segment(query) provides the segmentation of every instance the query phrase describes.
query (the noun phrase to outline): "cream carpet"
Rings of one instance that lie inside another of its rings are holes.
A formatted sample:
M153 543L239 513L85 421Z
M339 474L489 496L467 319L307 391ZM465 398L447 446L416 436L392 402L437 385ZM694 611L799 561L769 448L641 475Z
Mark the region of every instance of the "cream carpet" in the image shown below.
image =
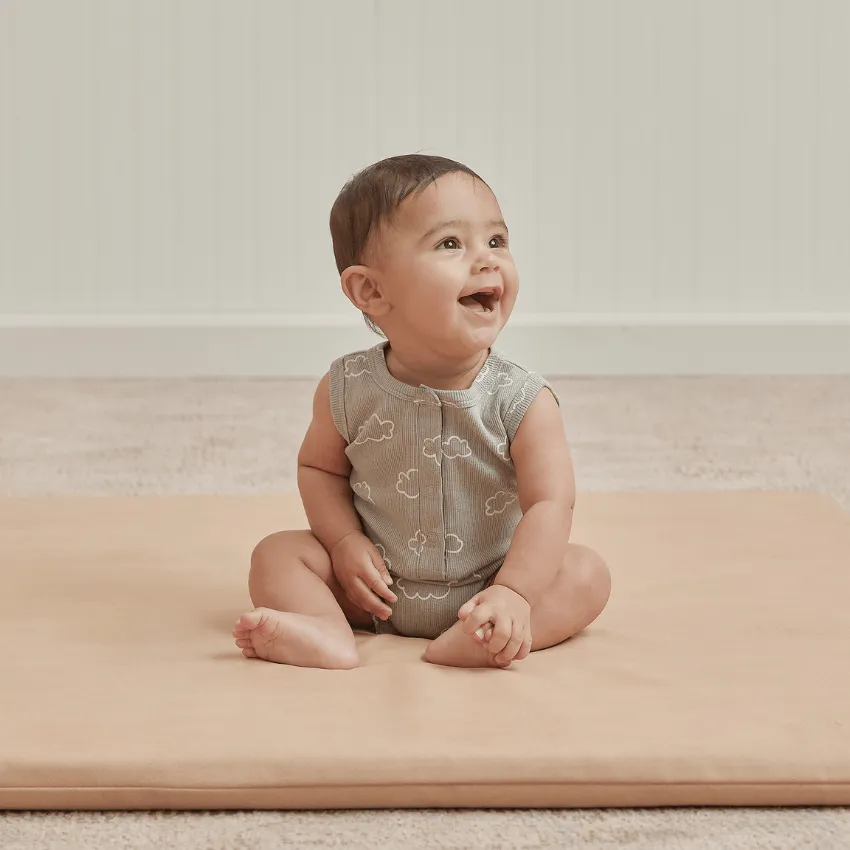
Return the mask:
M0 493L4 495L52 495L130 493L247 493L295 490L295 457L310 411L312 383L268 380L208 381L0 381ZM850 378L573 379L556 381L574 454L579 490L794 489L830 493L850 509ZM495 811L160 813L12 813L0 815L0 848L167 847L301 848L310 847L497 848L676 848L850 848L850 809L671 809L667 810Z

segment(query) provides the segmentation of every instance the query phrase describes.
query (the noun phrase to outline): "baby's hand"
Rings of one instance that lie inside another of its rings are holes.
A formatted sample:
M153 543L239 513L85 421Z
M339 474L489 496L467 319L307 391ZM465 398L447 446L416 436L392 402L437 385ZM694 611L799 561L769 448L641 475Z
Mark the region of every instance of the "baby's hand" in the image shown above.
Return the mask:
M485 645L500 665L522 660L531 652L530 605L521 595L503 585L494 584L477 594L459 609L458 616L463 623L462 631Z
M397 597L388 587L392 580L380 553L368 537L360 532L354 532L346 536L336 544L330 554L334 574L350 600L365 610L376 615L385 621L393 613L380 597L393 602L397 601Z

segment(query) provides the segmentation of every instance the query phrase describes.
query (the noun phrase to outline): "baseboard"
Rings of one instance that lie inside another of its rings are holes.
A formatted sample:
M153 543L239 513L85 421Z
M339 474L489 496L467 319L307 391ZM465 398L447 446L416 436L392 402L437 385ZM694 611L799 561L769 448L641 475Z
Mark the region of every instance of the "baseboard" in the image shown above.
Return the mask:
M186 377L263 376L315 378L324 372L333 357L377 342L358 317L296 316L137 316L76 317L0 316L0 377ZM720 315L634 314L516 314L499 338L498 346L516 360L548 375L761 375L850 374L850 314L726 314Z

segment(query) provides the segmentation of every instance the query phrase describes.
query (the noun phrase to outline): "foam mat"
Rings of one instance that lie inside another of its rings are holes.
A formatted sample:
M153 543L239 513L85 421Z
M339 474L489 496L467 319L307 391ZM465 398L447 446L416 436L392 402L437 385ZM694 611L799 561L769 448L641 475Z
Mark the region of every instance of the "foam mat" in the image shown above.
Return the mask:
M613 806L850 804L850 517L830 498L815 494L728 492L579 494L572 538L602 552L612 569L613 591L609 607L583 634L503 670L462 670L424 663L425 640L356 633L362 666L346 671L309 670L244 659L230 635L234 619L249 606L245 577L255 542L272 531L306 524L297 496L35 499L0 499L0 809L149 809Z

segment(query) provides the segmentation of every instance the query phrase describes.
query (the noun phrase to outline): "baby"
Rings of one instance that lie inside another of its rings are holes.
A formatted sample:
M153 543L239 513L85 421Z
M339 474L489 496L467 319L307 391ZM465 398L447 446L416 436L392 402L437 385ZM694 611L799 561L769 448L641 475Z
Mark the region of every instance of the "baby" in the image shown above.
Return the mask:
M360 664L352 628L429 639L423 660L441 665L506 667L533 652L560 643L592 622L604 608L610 593L610 573L599 554L569 541L575 494L574 474L557 398L545 380L511 361L492 347L516 304L518 278L501 209L490 187L466 165L438 156L409 155L389 158L361 170L342 189L329 215L334 252L344 294L384 340L374 347L336 359L318 385L313 402L313 416L298 456L298 485L311 531L281 531L263 539L253 551L248 586L255 609L240 616L232 633L244 656L299 666L349 669Z

